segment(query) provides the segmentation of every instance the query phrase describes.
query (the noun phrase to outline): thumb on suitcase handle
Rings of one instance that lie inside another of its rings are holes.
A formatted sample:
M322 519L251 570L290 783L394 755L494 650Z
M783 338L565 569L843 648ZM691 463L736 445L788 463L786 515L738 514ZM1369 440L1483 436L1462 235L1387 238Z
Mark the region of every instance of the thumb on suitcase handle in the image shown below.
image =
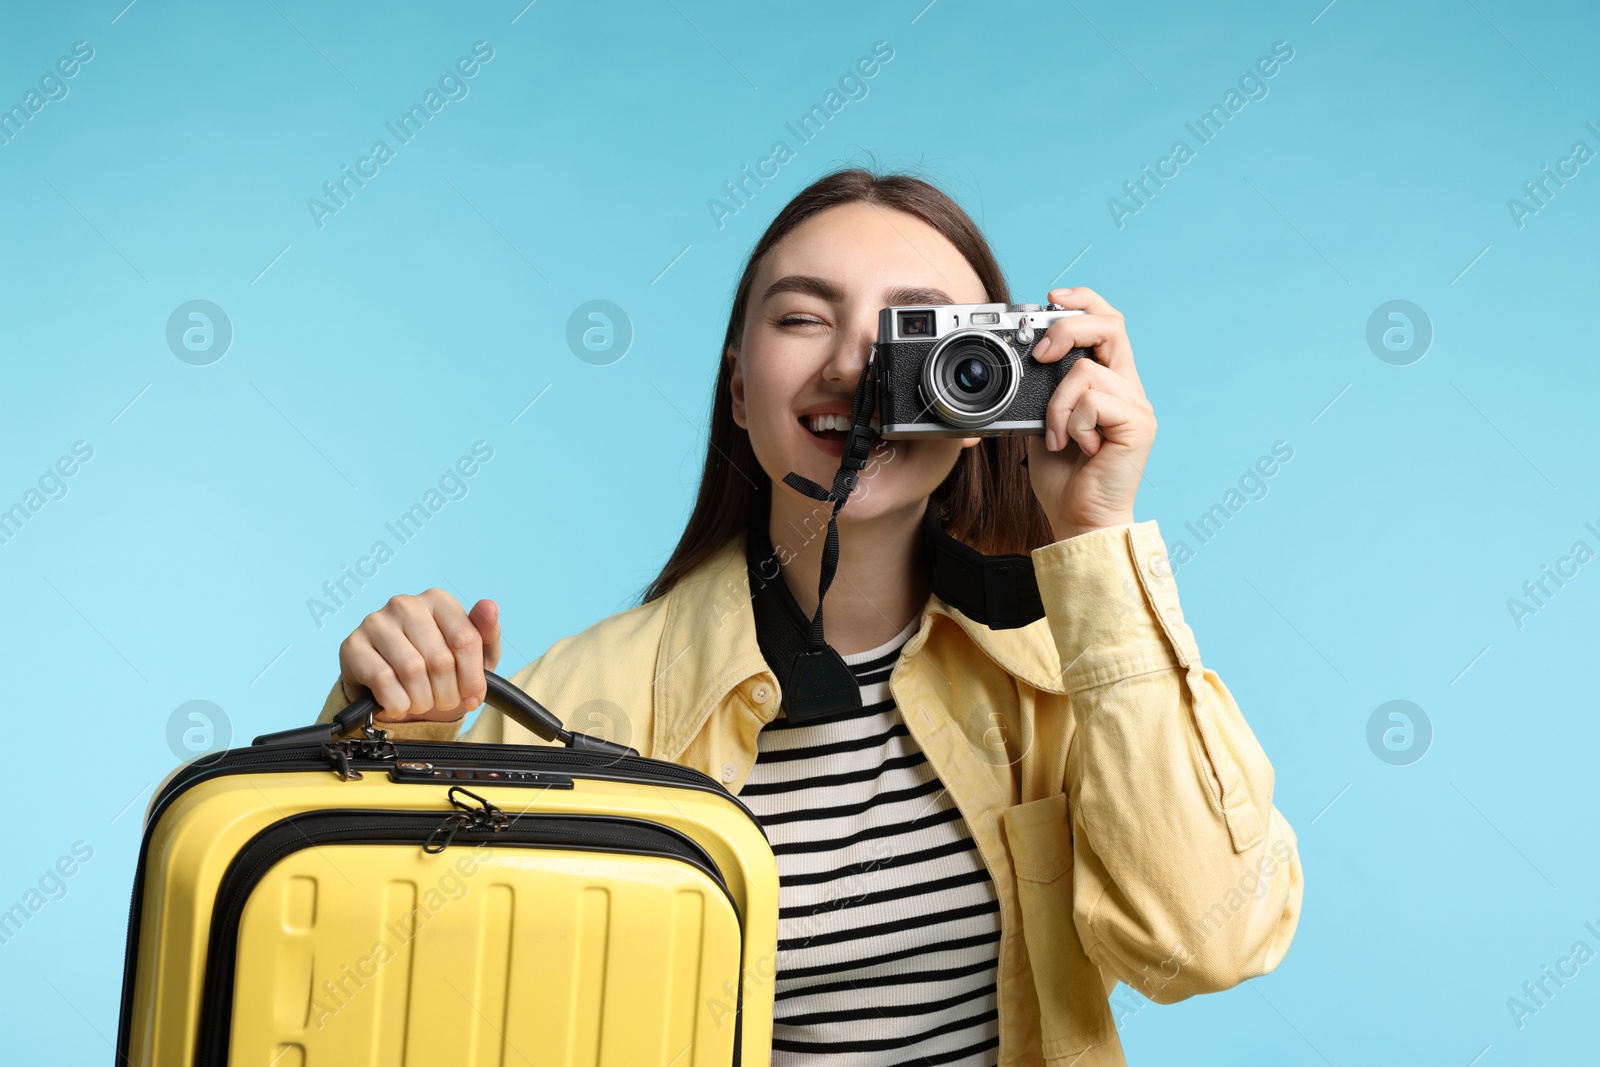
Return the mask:
M524 691L492 671L484 670L487 687L486 706L493 706L545 741L558 742L574 750L595 752L615 756L639 756L636 749L584 733L567 730L557 716ZM332 721L262 735L254 738L253 745L316 743L329 740L373 724L373 717L379 709L376 699L370 692L358 698L332 717Z

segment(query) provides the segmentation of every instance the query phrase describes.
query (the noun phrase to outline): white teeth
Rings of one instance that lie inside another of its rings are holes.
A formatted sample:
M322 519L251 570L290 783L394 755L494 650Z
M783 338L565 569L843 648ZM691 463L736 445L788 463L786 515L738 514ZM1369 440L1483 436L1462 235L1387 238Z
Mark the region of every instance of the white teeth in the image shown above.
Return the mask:
M848 432L850 425L850 416L832 414L806 416L806 423L811 431L818 432L825 430L835 430ZM870 420L870 426L874 432L880 431L881 426L879 418L874 414Z
M848 431L850 424L849 416L829 414L808 416L808 426L812 432L818 432L828 430Z

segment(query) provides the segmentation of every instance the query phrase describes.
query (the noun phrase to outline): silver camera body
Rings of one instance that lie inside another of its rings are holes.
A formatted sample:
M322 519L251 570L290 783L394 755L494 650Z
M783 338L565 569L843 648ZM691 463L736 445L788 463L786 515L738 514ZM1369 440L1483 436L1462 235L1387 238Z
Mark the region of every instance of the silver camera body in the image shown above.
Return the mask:
M1072 364L1093 351L1076 347L1057 361L1042 363L1033 360L1030 353L1053 321L1084 312L1055 305L983 303L888 307L881 310L874 352L878 368L878 405L882 438L995 436L1014 434L1044 434L1044 413L1052 393Z

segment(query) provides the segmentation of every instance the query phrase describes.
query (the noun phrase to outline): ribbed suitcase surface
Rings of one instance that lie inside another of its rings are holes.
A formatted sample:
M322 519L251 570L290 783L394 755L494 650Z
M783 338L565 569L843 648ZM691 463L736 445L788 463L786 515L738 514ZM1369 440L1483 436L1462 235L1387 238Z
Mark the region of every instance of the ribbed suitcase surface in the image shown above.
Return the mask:
M720 1067L769 1063L777 924L777 869L761 827L737 799L699 772L660 761L541 746L345 742L242 748L177 771L152 802L133 899L118 1062L136 1067L478 1065Z

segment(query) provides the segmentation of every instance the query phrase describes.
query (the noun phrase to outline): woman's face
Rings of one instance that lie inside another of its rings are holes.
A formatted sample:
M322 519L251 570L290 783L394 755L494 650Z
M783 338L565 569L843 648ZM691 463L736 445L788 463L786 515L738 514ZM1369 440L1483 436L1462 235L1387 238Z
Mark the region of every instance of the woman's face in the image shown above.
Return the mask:
M957 248L932 227L910 214L877 205L853 203L830 208L800 224L767 253L753 277L740 351L725 354L732 360L732 409L735 422L749 432L756 456L778 491L811 508L819 505L781 482L791 470L827 487L838 470L844 434L839 430L813 431L815 415L837 414L847 426L855 387L876 338L879 309L892 305L984 302L987 298L979 277ZM921 503L948 476L962 449L980 441L974 437L878 441L858 484L839 516L863 519Z

